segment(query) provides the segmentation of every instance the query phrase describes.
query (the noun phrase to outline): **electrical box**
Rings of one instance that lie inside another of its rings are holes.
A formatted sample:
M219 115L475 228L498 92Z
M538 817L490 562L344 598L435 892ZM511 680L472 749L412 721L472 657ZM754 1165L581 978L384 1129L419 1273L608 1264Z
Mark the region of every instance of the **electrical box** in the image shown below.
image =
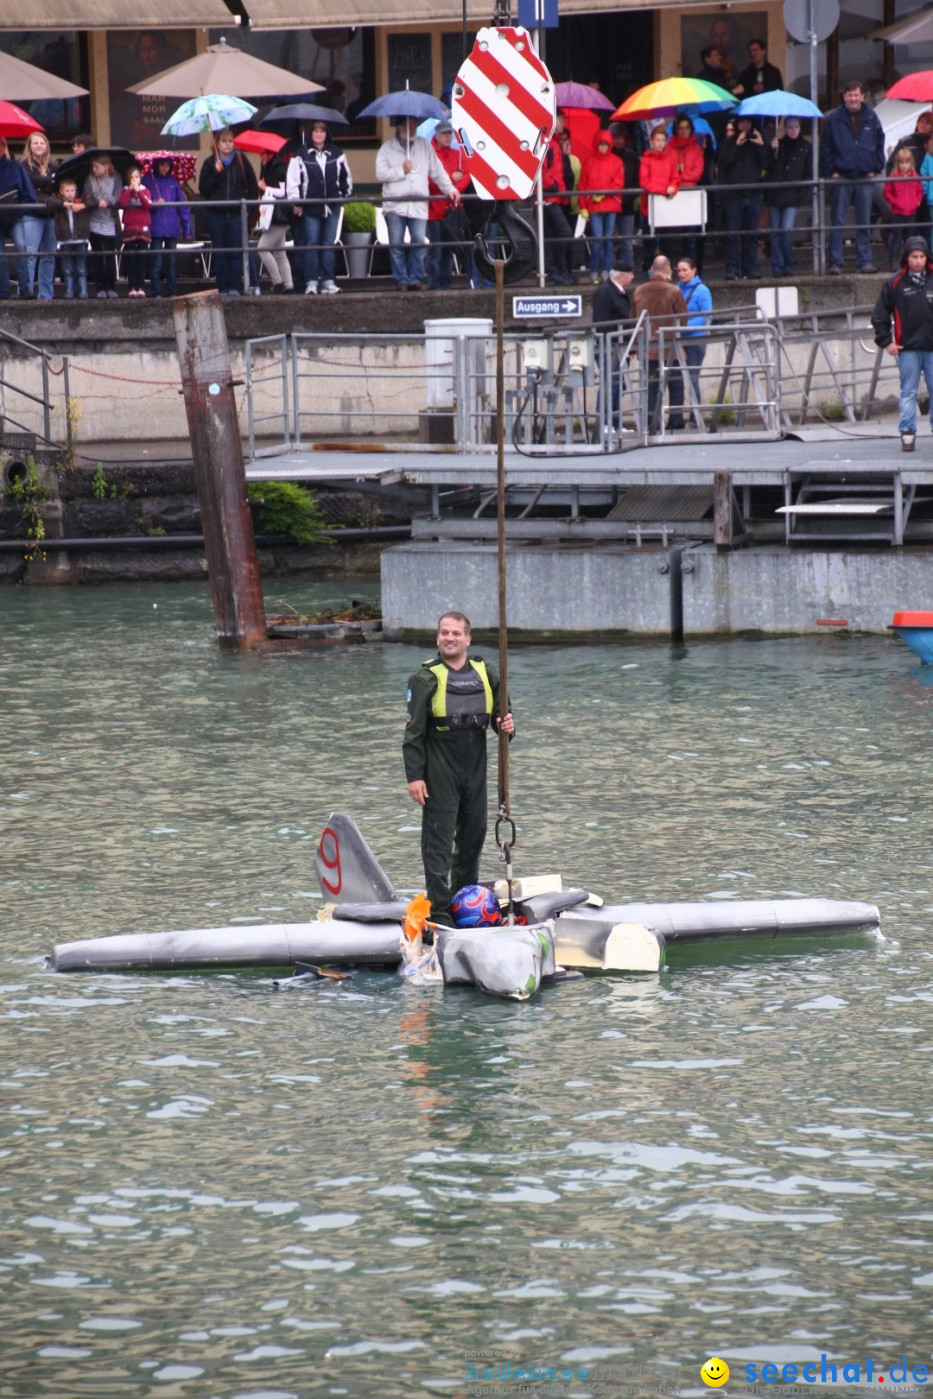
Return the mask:
M549 340L545 336L522 341L522 351L525 371L549 371L551 359Z

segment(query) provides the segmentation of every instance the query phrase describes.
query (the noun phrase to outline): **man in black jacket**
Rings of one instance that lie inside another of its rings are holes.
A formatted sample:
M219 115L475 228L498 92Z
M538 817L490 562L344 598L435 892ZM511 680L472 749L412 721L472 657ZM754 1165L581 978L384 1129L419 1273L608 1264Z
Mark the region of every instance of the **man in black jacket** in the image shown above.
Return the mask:
M593 297L593 326L597 333L606 334L618 330L622 323L630 319L631 311L628 290L634 279L633 263L620 260L610 272L608 279L600 285ZM611 373L611 427L607 424L607 431L622 433L620 408L621 368L618 343L609 341L606 364ZM601 419L602 389L597 402L597 413Z
M921 371L924 377L931 404L931 425L933 425L933 267L925 239L917 236L905 239L901 269L885 281L872 314L875 343L897 359L900 380L899 427L903 451L911 452L915 450L917 396Z
M767 52L765 42L759 39L752 39L748 45L750 63L738 76L733 91L734 95L745 98L765 92L776 91L782 89L782 76L780 70L774 65L767 61Z

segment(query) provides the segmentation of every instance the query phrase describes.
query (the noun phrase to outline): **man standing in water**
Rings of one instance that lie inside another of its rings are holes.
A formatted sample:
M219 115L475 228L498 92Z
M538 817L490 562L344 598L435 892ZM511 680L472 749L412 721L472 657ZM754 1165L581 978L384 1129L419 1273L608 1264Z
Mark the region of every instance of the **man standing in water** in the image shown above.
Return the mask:
M435 922L451 925L451 891L477 882L487 823L487 727L513 735L515 722L510 711L500 718L498 710L498 671L492 664L468 655L471 639L470 620L461 612L446 612L438 620L437 657L424 663L409 681L407 715L403 751L409 796L423 808L421 843L427 893Z

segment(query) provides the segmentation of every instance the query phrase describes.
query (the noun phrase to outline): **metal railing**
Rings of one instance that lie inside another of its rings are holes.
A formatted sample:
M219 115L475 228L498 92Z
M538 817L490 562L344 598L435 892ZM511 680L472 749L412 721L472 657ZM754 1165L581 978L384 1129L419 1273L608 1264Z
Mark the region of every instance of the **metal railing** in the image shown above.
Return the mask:
M52 393L52 378L61 378L66 442L69 451L73 445L73 423L70 408L70 385L68 356L61 356L62 369L52 371L51 363L57 356L5 330L0 330L0 435L11 429L34 437L47 447L60 447L62 443L52 438L52 417L55 406ZM34 365L38 361L42 392L38 394L16 382L13 377L14 367ZM42 430L38 431L34 411L29 422L22 421L17 415L28 410L30 404L41 410ZM9 352L14 348L24 353L14 355Z
M602 335L590 328L504 335L504 418L506 450L521 456L576 456L626 450L685 428L708 434L779 437L782 427L780 336L773 323L752 318L715 323L698 338L685 328L652 323L644 313L634 323ZM492 454L496 443L495 340L492 333L465 333L456 321L427 335L383 335L307 333L266 337L246 342L247 409L250 459L314 446L382 443L397 450L439 450ZM702 363L694 363L697 342L703 345Z

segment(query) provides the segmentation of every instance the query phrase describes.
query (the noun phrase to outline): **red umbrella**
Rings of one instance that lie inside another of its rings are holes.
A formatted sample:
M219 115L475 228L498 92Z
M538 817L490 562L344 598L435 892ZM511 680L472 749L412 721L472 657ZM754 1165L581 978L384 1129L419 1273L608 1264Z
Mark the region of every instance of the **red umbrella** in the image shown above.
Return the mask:
M31 132L45 130L42 126L18 106L8 101L0 101L0 135L8 138L13 137L27 136Z
M286 144L286 138L271 131L249 129L235 136L234 145L240 150L257 154L276 153Z
M897 81L884 95L888 98L927 103L933 100L933 71L927 70L910 74Z
M197 158L194 154L164 149L150 152L137 152L137 158L142 174L146 175L151 173L154 165L159 160L170 161L172 165L172 173L177 180L183 184L193 179L197 169Z

